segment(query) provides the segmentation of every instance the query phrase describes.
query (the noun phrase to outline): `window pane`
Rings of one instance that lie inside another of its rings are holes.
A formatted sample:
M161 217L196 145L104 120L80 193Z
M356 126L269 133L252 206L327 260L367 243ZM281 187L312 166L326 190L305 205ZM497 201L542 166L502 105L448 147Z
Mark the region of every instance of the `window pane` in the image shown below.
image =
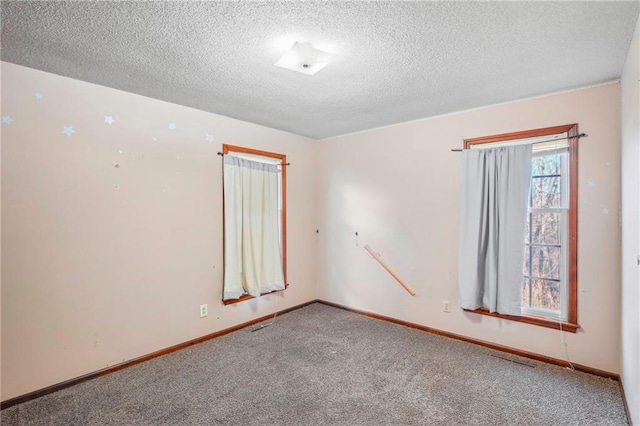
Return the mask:
M531 276L535 278L541 278L560 279L560 259L561 251L559 247L539 246L534 246L529 249L532 251Z
M523 271L523 276L530 276L530 271L531 273L530 266L530 246L525 246L524 252Z
M546 244L560 244L560 213L542 213L534 212L531 214L532 218L532 224L531 235L533 243Z
M531 213L528 213L527 215L526 224L525 243L526 244L530 243L530 234L531 228L530 230L531 222Z
M529 292L530 281L528 278L524 278L521 293L521 305L526 307L530 307L530 303Z
M561 174L561 170L560 157L558 154L553 154L551 155L541 156L537 156L533 157L532 162L532 176L549 175L556 175Z
M552 281L536 279L531 279L532 291L531 307L558 311L560 310L560 283Z
M531 200L531 204L532 208L561 208L561 184L560 177L532 177Z

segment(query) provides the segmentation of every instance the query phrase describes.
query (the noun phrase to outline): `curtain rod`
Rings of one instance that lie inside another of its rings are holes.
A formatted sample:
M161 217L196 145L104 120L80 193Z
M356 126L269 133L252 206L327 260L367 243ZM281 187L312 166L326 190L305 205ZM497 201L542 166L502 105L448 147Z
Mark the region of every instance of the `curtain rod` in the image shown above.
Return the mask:
M568 139L575 138L587 137L588 135L584 133L580 133L579 135L555 139L550 139L541 141L533 142L532 145L538 144L541 143L551 142L560 140L564 140ZM452 152L461 152L464 150L462 149L451 149ZM474 144L477 145L482 145L480 144ZM512 140L516 140L518 139L514 139Z
M280 166L289 166L292 164L290 163L283 163L281 164L275 164L273 165ZM223 152L218 152L217 155L222 156L226 155L222 153Z

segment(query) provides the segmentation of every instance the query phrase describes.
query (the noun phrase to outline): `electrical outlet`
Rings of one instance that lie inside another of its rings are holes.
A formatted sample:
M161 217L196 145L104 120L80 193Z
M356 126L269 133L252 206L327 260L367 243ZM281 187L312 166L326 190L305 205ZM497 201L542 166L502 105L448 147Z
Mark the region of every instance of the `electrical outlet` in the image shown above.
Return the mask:
M208 316L208 305L206 304L202 304L204 305L200 305L200 317L202 318Z
M443 304L443 311L447 313L451 312L450 311L450 302L448 301L444 301Z

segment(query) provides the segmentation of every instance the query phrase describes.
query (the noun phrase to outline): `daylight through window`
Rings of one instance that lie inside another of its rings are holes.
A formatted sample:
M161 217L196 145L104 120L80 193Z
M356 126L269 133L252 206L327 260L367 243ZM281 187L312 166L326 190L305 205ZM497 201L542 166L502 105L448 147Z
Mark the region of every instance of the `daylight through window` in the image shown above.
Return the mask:
M531 180L526 230L523 236L524 252L522 282L514 285L521 285L521 316L508 316L477 309L478 313L506 317L510 319L574 332L578 328L577 317L577 208L578 124L559 126L465 140L465 148L470 149L519 144L532 144L532 157Z
M526 231L522 294L521 300L524 314L540 315L552 319L567 320L568 253L567 249L568 235L568 148L557 149L551 152L540 151L533 145L532 175Z

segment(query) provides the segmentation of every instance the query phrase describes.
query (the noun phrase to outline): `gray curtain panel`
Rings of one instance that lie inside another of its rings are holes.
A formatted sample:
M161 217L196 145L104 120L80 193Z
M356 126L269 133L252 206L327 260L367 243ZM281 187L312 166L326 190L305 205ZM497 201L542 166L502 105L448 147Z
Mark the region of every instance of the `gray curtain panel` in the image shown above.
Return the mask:
M521 288L523 280L523 266L524 242L531 174L532 145L528 144L487 149L471 149L463 151L463 187L458 272L459 306L464 309L486 308L490 311L510 315L521 315Z

